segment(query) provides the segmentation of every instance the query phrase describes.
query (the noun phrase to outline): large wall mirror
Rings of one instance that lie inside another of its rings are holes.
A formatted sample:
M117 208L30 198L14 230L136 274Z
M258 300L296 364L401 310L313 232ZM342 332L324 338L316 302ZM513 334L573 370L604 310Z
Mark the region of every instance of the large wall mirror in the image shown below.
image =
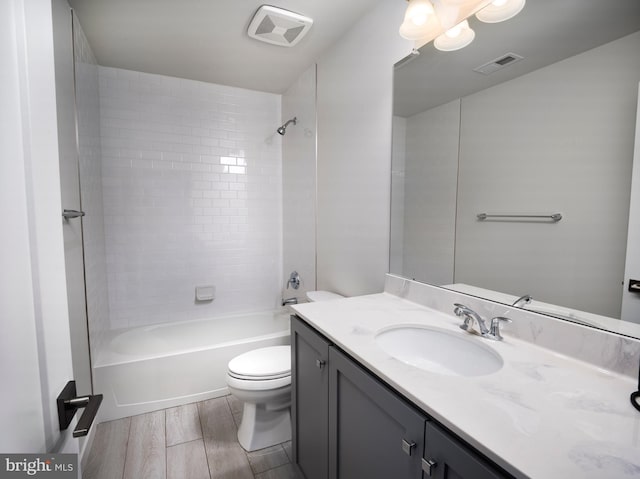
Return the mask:
M640 338L640 314L623 315L625 272L640 70L640 2L633 0L530 0L518 16L500 24L485 24L469 19L477 34L474 43L456 52L440 52L430 43L420 48L420 54L396 66L394 78L394 119L390 272L403 276L509 304L525 294L534 299L519 306L584 324ZM492 74L473 70L507 56L516 59L491 65ZM633 301L640 303L640 294L631 295ZM478 217L482 214L512 216ZM636 153L636 168L640 168L640 159Z

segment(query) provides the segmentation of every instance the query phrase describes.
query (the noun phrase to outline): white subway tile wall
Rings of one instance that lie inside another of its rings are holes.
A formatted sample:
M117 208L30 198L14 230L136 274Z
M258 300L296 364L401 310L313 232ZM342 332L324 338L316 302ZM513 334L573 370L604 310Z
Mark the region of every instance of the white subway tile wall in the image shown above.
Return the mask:
M281 138L275 131L281 120L279 95L100 66L100 95L104 206L111 329L207 317L238 312L276 309L282 282L282 187ZM211 302L195 302L195 286L215 285L217 297Z
M78 142L80 185L82 208L86 215L82 220L83 233L86 297L89 337L91 351L100 351L105 330L110 330L108 295L102 188L99 95L99 68L83 31L75 15L73 21L76 93L76 107L78 123Z

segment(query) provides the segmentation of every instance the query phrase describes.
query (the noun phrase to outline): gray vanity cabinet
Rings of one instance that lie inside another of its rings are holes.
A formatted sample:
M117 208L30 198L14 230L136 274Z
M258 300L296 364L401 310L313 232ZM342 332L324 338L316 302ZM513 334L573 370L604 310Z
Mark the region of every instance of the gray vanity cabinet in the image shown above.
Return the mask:
M292 364L292 433L294 461L305 479L502 479L511 477L417 409L371 373L336 347L297 317L291 317Z
M294 316L291 317L292 371L292 442L294 461L307 479L327 479L328 475L328 370L327 366L329 350L329 343L316 332Z
M421 465L426 417L406 403L379 381L337 349L329 348L329 479L365 478L370 479L421 479Z
M430 420L426 425L425 433L424 474L424 478L443 479L502 479L512 477L491 465L481 456L466 446L462 445L460 441Z

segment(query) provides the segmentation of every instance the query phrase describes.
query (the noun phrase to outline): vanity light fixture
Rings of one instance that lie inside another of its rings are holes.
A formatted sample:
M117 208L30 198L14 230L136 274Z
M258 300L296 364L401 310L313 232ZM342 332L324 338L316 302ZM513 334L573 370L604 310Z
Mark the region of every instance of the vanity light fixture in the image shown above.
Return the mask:
M399 32L402 37L415 42L417 48L435 39L434 46L438 49L444 51L452 51L460 49L470 44L475 37L475 32L470 28L467 18L475 14L478 19L487 23L496 23L511 18L521 11L524 7L526 0L407 0L408 4Z
M475 32L471 29L467 20L465 20L460 23L439 36L434 41L434 45L438 50L445 51L453 51L461 49L465 47L471 43L475 37Z
M481 21L487 23L496 23L508 20L518 14L525 7L526 0L494 0L493 2L481 10L476 14L476 18Z
M399 32L402 37L409 40L418 40L427 36L432 35L438 32L440 28L440 23L436 15L432 3L428 0L408 0L409 4L405 13L404 20L400 28Z

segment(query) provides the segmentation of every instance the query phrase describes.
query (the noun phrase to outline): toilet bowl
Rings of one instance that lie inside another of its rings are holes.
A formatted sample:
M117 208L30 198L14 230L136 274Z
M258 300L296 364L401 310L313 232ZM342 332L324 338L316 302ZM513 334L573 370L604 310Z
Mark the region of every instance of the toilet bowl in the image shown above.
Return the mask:
M230 393L244 403L242 419L238 431L238 441L245 450L250 452L291 440L291 422L290 415L291 393L291 351L289 345L262 348L247 352L234 358L229 362L226 380Z

